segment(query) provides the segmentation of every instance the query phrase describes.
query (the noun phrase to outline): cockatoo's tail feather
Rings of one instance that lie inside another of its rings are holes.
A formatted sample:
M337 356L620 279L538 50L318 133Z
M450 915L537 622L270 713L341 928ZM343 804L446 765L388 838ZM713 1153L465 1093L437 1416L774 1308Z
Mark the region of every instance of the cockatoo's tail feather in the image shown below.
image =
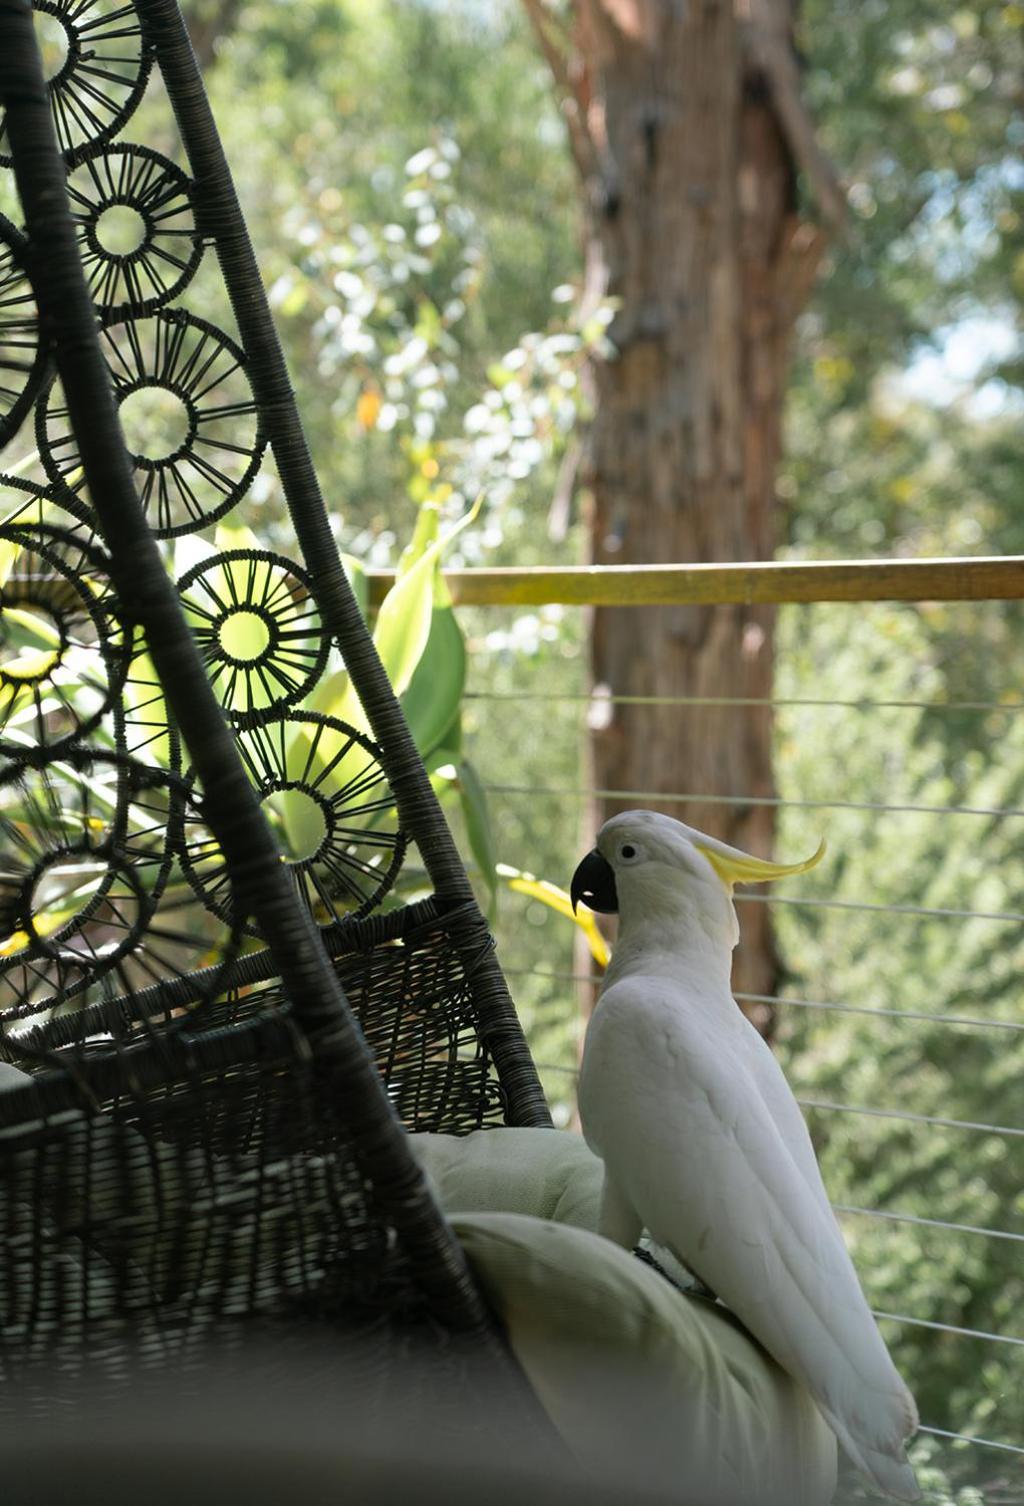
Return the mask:
M879 1486L904 1499L915 1499L916 1485L902 1446L917 1424L914 1403L893 1365L864 1296L825 1191L803 1116L770 1049L738 1009L730 993L730 954L738 935L731 886L806 870L823 853L794 866L764 863L659 814L638 811L615 817L603 827L597 846L578 871L583 899L616 896L621 928L604 989L588 1028L580 1076L580 1114L585 1137L605 1162L607 1234L621 1239L634 1218L717 1293L784 1369L806 1387L852 1458Z
M903 1455L902 1446L886 1452L871 1448L851 1434L840 1418L822 1407L823 1414L851 1460L881 1491L902 1501L913 1502L920 1499L921 1492L912 1467ZM908 1431L907 1436L916 1429L916 1417L914 1427Z

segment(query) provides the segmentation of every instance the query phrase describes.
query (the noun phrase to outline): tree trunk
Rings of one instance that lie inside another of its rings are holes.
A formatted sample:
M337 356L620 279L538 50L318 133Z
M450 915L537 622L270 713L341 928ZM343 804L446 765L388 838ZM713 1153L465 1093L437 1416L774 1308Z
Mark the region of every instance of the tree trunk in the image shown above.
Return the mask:
M218 43L236 29L243 6L243 0L186 0L182 8L193 49L202 72L206 73L215 63Z
M768 8L781 0L578 0L564 36L537 0L526 4L565 96L573 149L584 184L587 303L614 300L608 352L592 365L594 411L588 469L591 559L600 564L768 559L774 553L774 479L779 456L788 339L819 260L822 236L797 217L795 152L808 146L787 24ZM592 620L591 675L602 708L590 735L593 788L627 794L597 798L593 826L620 809L650 805L759 855L770 855L774 831L773 795L772 742L773 612L762 607L596 609ZM774 995L778 970L768 907L745 905L733 985L747 995ZM747 1001L747 1011L763 1029L773 1021L770 1007ZM704 705L656 704L694 696ZM651 705L616 700L619 696L652 698Z

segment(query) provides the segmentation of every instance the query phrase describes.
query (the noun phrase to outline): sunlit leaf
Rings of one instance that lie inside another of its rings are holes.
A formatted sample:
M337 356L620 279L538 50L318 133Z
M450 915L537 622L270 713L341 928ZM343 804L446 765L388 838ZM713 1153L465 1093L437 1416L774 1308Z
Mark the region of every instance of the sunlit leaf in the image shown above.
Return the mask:
M450 611L450 599L438 572L445 548L479 515L482 496L444 537L439 537L436 507L423 508L394 584L379 611L373 637L385 669L398 696L403 697L412 690L413 736L422 752L454 733L465 674L464 645L456 623L438 625L438 654L446 643L454 658L447 666L430 656L441 679L433 703L427 693L427 676L414 691L412 679L429 646L436 616ZM307 727L297 723L288 757L312 755L310 766L314 774L336 759L331 782L343 784L357 773L361 753L355 748L339 758L344 746L344 734L322 731L313 751ZM326 678L309 699L309 706L365 733L372 732L363 707L345 669ZM288 840L298 840L305 815L299 808L299 801L286 792L280 808Z
M379 611L373 637L385 670L397 694L401 696L407 689L430 638L436 587L436 572L445 549L478 516L483 499L481 495L472 507L443 538L434 538L407 566L387 595ZM363 731L369 731L369 725L358 697L346 672L338 671L320 686L310 703L317 709ZM416 528L421 542L434 524L429 518ZM326 760L336 753L328 738L323 738L322 757Z
M149 764L166 766L170 759L170 739L167 731L168 713L162 687L154 665L148 653L142 652L133 658L125 685L124 694L126 705L126 728L129 746L134 756Z
M215 541L217 549L225 552L235 550L263 550L263 545L252 530L244 525L231 525L222 523L217 525L215 532Z
M406 575L438 539L440 522L440 514L436 503L431 499L420 506L417 512L413 535L409 542L400 555L396 573L398 580Z
M582 905L574 914L570 895L554 884L501 864L496 871L508 884L513 891L521 893L546 905L578 926L585 934L592 956L601 968L607 967L611 954L608 944L599 929L593 912Z
M6 539L0 539L0 587L4 586L9 578L14 565L21 551L21 545L15 541Z
M483 499L482 495L445 536L435 539L396 582L381 607L374 632L374 641L397 694L401 694L408 686L429 639L434 599L434 574L445 550L478 517Z

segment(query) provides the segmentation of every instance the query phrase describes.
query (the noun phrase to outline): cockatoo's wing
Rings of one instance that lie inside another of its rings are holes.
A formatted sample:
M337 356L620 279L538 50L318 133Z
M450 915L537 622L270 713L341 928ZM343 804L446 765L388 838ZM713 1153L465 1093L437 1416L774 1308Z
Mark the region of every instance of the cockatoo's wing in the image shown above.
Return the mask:
M821 1207L830 1219L834 1218L805 1119L774 1053L755 1027L741 1015L747 1064L761 1097L797 1167Z
M782 1366L806 1385L851 1457L884 1489L909 1500L918 1496L913 1474L903 1455L903 1442L917 1424L913 1402L887 1354L833 1216L811 1186L768 1107L742 1049L732 1056L719 1028L712 1028L700 1009L688 1009L683 991L659 979L632 976L617 983L603 996L589 1031L581 1081L580 1110L587 1136L600 1148L608 1174L652 1235L711 1286Z

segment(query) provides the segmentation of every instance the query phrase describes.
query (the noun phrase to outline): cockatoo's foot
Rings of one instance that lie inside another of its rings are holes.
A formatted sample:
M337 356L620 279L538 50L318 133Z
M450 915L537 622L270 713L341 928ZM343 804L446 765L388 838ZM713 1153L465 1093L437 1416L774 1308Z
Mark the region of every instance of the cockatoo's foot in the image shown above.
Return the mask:
M689 1295L696 1296L714 1302L719 1300L717 1295L711 1287L704 1283L700 1277L694 1274L693 1277L693 1285L689 1290Z
M677 1289L689 1297L696 1297L713 1302L718 1302L717 1294L687 1267L679 1266L680 1272L684 1272L690 1279L685 1283L663 1266L660 1262L648 1249L638 1246L633 1251L634 1256L652 1267L665 1279Z

